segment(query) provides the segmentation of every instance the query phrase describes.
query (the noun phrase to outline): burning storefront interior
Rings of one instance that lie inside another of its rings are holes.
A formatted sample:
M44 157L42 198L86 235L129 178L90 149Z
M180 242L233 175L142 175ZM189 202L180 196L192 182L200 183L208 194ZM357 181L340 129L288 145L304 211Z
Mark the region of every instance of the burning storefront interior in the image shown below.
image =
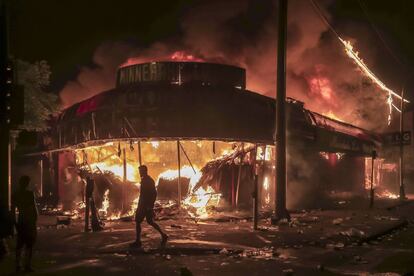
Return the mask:
M192 217L205 218L216 211L225 210L250 209L252 202L252 191L257 177L260 206L263 210L274 208L275 183L274 121L275 105L273 99L245 89L245 71L241 68L226 65L197 62L162 62L126 64L119 68L116 88L99 94L66 109L60 116L53 130L48 153L53 175L50 185L54 188L42 186L61 205L63 210L76 214L82 209L82 197L83 185L78 175L78 170L86 170L95 175L97 190L96 201L100 214L108 219L130 217L135 209L139 193L139 177L137 167L145 163L156 182L159 198L159 212L176 211L172 206L181 205L186 214ZM380 139L374 134L365 130L308 110L301 101L288 99L288 192L287 199L289 208L306 208L317 207L322 201L322 197L332 191L342 191L360 195L365 195L364 183L369 173L367 157L379 146Z

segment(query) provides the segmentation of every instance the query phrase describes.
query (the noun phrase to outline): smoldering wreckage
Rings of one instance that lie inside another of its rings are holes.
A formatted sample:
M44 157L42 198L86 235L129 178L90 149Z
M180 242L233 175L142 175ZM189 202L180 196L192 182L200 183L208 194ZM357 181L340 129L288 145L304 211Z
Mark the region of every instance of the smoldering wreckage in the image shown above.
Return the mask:
M93 174L96 184L94 195L100 218L110 220L131 218L136 208L139 194L139 182L138 165L143 164L148 166L150 175L156 180L158 195L156 209L159 218L181 216L197 219L206 219L226 211L249 210L252 205L252 193L255 189L261 212L269 211L273 208L275 199L275 152L274 148L275 100L246 89L245 69L227 65L186 60L182 61L164 61L135 64L124 64L118 69L116 87L67 108L54 123L53 128L45 134L36 152L25 154L19 161L26 174L31 163L37 164L31 170L41 202L43 212L58 212L72 218L82 217L85 206L83 196L84 185L79 176L79 169ZM381 179L395 179L395 166L388 164L381 150L381 137L374 133L306 109L304 103L288 98L287 113L288 145L288 183L287 202L290 209L318 207L325 197L328 201L334 192L364 196L371 185L372 164L371 156L373 151L377 151L379 156L374 164L374 186L378 195L393 196L388 187Z

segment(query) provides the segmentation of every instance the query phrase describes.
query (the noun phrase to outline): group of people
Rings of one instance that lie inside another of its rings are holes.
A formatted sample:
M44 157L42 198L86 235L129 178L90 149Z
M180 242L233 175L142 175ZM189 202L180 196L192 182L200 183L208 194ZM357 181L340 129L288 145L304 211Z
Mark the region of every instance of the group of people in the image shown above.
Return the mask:
M0 213L1 224L0 235L1 240L0 245L0 261L7 253L7 248L4 239L14 234L14 227L17 231L16 246L16 273L24 269L25 273L33 271L31 264L33 249L37 235L37 227L38 211L34 193L29 188L30 180L30 176L22 176L19 181L18 189L12 197L11 213L9 213L6 206L1 206ZM130 244L131 248L142 248L141 235L141 224L145 218L148 224L158 231L161 236L161 247L165 247L168 239L168 236L155 221L154 205L157 195L157 193L154 180L149 176L147 167L144 165L138 167L141 178L141 185L138 206L135 214L136 230L136 238L134 242ZM99 231L104 229L99 219L93 198L94 182L92 175L87 174L83 176L86 180L85 197L86 206L85 211L85 230L89 232L89 212L91 212L91 221L92 231ZM25 257L23 269L21 262L23 250L25 253ZM16 220L16 209L18 213Z

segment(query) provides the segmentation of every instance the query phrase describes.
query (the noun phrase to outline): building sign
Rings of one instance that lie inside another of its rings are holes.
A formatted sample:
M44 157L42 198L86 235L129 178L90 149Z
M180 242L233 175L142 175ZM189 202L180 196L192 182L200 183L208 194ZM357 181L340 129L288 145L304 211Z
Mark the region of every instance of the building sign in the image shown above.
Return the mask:
M374 150L374 146L371 142L362 140L352 136L344 134L323 129L318 129L316 133L316 139L317 145L320 149L324 149L325 151L334 152L353 153L360 154L368 156L372 154L372 150Z
M120 68L117 73L117 86L130 85L128 84L147 82L168 82L178 84L197 82L206 85L222 85L240 88L241 89L245 89L245 70L238 67L220 64L192 62L153 62L149 63L135 64Z
M400 132L397 132L387 133L383 135L384 143L386 145L393 145L397 146L401 144L401 141L403 145L410 145L411 143L411 131L404 131L402 137Z

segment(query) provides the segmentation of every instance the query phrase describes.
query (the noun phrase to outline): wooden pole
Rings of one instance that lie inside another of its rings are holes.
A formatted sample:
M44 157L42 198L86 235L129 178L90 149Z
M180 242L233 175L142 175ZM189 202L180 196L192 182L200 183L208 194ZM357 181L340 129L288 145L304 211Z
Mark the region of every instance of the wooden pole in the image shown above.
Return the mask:
M122 210L124 210L125 192L125 187L127 180L127 166L126 155L126 151L124 147L123 149L123 177L122 194Z
M177 158L178 176L178 205L181 206L181 170L180 172L181 167L181 163L180 148L180 143L178 139L177 141Z
M376 151L374 150L372 153L371 171L370 195L370 208L372 208L374 204L374 168L376 155Z
M236 206L235 205L235 196L234 181L234 166L232 165L230 165L232 177L231 188L231 197L232 207Z
M138 141L138 158L139 164L141 167L142 163L142 158L141 145L141 141Z
M192 169L194 173L195 175L196 173L196 171L191 161L184 148L182 144L179 142L180 147L184 154Z
M99 138L97 136L96 129L95 118L95 114L93 111L91 114L92 125L92 129L94 137L94 139L95 139Z
M242 170L244 155L244 145L242 142L242 154L240 156L240 162L238 170L238 174L236 190L235 203L237 209L238 206L239 192L241 180Z
M43 158L41 158L39 162L40 177L39 182L40 180L40 196L43 197Z

